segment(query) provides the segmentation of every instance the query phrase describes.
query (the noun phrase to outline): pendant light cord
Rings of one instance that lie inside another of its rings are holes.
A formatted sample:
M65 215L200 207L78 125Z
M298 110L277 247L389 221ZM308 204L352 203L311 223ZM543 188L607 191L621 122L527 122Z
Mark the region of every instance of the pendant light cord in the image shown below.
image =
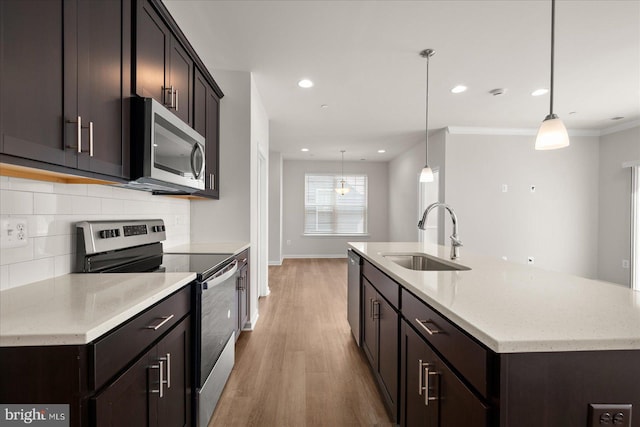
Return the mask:
M427 63L426 70L426 98L425 105L426 103L425 114L425 165L428 165L428 127L429 105L429 62L431 53L427 53L426 58Z
M550 83L550 115L553 115L554 88L554 63L555 27L555 0L552 0L551 5L552 3L551 20L551 50Z

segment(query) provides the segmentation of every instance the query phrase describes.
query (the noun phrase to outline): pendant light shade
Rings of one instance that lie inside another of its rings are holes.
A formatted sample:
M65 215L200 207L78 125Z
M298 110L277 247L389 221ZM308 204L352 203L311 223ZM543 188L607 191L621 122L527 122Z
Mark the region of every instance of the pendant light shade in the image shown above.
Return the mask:
M537 135L535 145L535 150L548 150L566 147L570 145L568 134L564 125L558 116L553 113L554 85L554 59L555 25L555 0L552 0L551 27L551 62L550 85L550 111L540 126Z
M562 148L569 145L569 140L567 131L562 121L554 114L549 114L540 125L536 139L535 146L535 150L548 150Z
M420 174L419 182L433 182L434 178L433 173L431 169L428 164L428 122L429 100L429 58L435 54L435 52L433 49L426 49L422 51L421 50L420 55L427 60L426 73L426 97L425 120L425 165Z
M341 150L342 156L342 179L340 182L340 187L335 188L335 191L339 194L343 196L348 193L349 193L350 189L351 188L345 187L346 180L345 182L344 173L344 156L345 150Z

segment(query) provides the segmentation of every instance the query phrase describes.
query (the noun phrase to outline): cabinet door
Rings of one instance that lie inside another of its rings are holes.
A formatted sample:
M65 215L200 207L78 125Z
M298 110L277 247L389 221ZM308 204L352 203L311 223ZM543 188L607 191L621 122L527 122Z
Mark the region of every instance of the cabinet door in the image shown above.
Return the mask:
M220 151L219 140L219 116L220 108L219 104L220 100L212 88L208 87L207 103L207 119L206 152L206 183L207 193L218 200L219 194L220 177L219 170L219 155Z
M171 42L171 49L169 58L170 62L170 77L168 86L173 88L173 99L170 105L170 109L187 124L192 125L193 62L187 53L177 40L172 37Z
M197 67L194 72L194 85L193 98L194 102L193 115L193 128L204 137L207 138L207 111L208 89L208 84Z
M130 95L130 67L130 15L131 5L130 0L110 0L104 1L80 0L78 4L78 107L73 116L80 116L85 127L82 132L82 152L78 159L78 168L119 177L128 178L129 139L128 114L123 105L123 95Z
M135 94L144 97L150 97L163 104L169 104L170 96L165 90L165 85L170 80L166 71L168 67L171 47L171 35L168 29L151 5L147 0L138 0L136 23L135 68Z
M99 427L144 426L155 426L157 421L157 407L158 393L153 393L159 388L159 366L157 362L157 352L155 346L98 395L92 399L95 411L94 426Z
M486 427L488 422L489 409L461 380L418 334L405 322L403 322L402 351L402 390L403 401L401 425L405 426L474 427Z
M75 9L66 2L59 0L0 1L0 100L0 148L3 153L59 165L75 166L76 152L72 149L65 149L64 131L69 130L71 143L75 140L75 128L72 123L65 127L64 112L64 88L65 78L75 82L74 58L63 55L65 42L73 44L72 40L64 34L63 22L75 22Z
M431 355L428 347L420 337L403 320L401 340L401 412L400 416L401 425L405 427L434 427L438 425L438 406L436 402L426 400L425 388L425 369ZM430 379L430 384L434 383ZM430 394L434 390L429 390Z
M374 302L378 298L378 294L366 278L363 277L362 283L363 285L363 296L362 301L363 305L362 310L363 315L362 332L363 336L362 347L368 359L370 364L377 373L378 367L378 324L377 319L374 318Z
M190 317L187 317L157 344L157 358L163 362L164 375L163 397L158 400L158 427L179 427L191 425L191 391L190 334Z
M374 316L377 317L379 330L378 339L378 370L385 393L385 398L392 409L393 419L397 419L398 383L399 370L398 369L398 315L388 302L381 297L374 302Z

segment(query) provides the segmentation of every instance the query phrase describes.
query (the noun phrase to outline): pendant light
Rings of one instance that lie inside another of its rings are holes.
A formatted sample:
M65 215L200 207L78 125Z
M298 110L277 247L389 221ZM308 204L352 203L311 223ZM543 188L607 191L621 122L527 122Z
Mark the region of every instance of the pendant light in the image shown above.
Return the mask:
M428 126L429 92L429 58L435 54L435 51L432 49L426 49L422 51L421 50L420 55L427 60L426 73L426 97L425 130L425 165L421 172L419 182L433 182L434 178L433 173L431 169L428 164Z
M555 0L552 0L551 23L551 62L550 83L550 111L541 124L537 134L535 145L535 150L545 150L556 149L566 147L570 144L567 131L563 123L557 115L553 113L554 81L554 52L555 30Z
M342 158L342 180L340 181L341 185L340 187L334 189L339 194L343 196L349 192L351 188L345 187L344 168L344 156L345 150L341 150Z

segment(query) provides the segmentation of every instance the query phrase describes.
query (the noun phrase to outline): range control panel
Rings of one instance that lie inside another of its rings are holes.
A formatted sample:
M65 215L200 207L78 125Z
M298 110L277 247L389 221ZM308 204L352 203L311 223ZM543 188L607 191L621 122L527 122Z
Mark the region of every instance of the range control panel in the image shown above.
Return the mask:
M78 250L87 254L91 254L115 250L152 243L160 242L166 239L166 228L162 219L153 219L151 220L102 221L88 221L77 223L76 225L78 237Z

